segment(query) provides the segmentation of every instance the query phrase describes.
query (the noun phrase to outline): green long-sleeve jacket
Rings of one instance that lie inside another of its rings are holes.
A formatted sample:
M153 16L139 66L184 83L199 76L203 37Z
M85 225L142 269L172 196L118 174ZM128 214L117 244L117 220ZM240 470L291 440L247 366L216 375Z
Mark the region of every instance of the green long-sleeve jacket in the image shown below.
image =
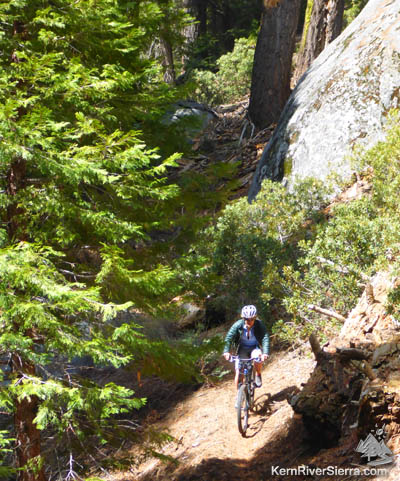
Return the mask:
M235 352L237 352L239 344L240 339L243 332L245 322L242 318L232 325L227 334L225 338L224 352L228 352L233 344ZM269 336L265 326L261 320L256 319L254 325L254 334L256 338L258 343L264 354L269 354Z

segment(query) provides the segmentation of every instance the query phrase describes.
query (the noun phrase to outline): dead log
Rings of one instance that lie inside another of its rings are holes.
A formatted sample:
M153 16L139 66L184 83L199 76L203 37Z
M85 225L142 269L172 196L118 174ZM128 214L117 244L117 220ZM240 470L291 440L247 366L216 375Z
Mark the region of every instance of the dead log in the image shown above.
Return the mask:
M309 306L308 304L308 309L320 313L329 317L332 317L337 319L341 321L341 322L345 322L346 320L347 319L343 316L333 311L325 309L315 305L311 304Z
M368 283L365 289L366 297L368 304L369 305L373 304L375 301L374 295L373 288L371 283Z
M356 347L337 347L328 351L322 348L315 334L311 334L309 340L317 365L310 379L301 392L294 396L290 402L292 407L296 413L301 414L307 430L311 435L309 440L316 439L321 447L328 447L336 444L343 432L344 419L347 426L357 423L359 407L359 401L362 389L366 382L376 378L368 361L372 353Z
M354 366L366 375L371 381L377 378L371 367L367 362L361 363L359 363L352 361L352 365Z
M340 359L344 361L353 360L367 360L370 356L370 354L361 349L355 348L336 348L336 353L330 353L326 352L322 349L316 336L313 332L309 337L309 341L316 360L321 359L332 359L336 356Z
M370 356L370 354L369 354L364 351L360 349L354 348L336 348L336 354L343 360L367 360Z
M321 347L317 338L313 332L309 337L309 341L317 363L322 361L326 356L326 354Z
M310 345L317 362L313 372L301 391L291 398L290 403L294 411L301 415L311 443L315 440L317 448L334 446L339 443L349 447L354 456L351 462L360 463L360 456L355 451L358 442L381 428L386 434L384 441L394 454L400 452L400 330L385 307L387 295L398 280L393 278L393 273L378 273L371 281L357 305L353 310L340 334L321 348L316 335L310 336Z

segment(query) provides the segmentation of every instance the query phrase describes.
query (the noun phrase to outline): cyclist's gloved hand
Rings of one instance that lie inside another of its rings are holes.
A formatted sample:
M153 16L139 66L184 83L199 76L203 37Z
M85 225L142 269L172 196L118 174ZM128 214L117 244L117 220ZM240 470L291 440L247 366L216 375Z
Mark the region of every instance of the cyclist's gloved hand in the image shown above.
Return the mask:
M230 360L231 354L228 352L224 352L226 353L223 353L224 358L228 361Z

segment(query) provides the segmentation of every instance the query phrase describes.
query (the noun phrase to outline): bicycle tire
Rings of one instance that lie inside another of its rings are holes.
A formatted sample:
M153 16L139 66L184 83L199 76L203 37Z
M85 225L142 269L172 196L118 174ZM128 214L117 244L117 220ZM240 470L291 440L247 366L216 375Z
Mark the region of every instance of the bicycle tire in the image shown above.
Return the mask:
M244 437L248 426L248 413L249 409L248 402L247 385L241 385L238 392L237 405L237 419L239 431Z

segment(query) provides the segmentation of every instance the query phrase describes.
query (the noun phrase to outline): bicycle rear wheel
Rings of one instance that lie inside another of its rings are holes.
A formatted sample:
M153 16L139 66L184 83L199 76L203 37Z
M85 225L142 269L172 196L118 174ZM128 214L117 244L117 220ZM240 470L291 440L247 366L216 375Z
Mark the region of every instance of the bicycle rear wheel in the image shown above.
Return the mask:
M241 385L238 392L237 407L237 419L239 432L244 436L246 432L248 425L248 415L249 407L247 397L247 392L246 385Z

